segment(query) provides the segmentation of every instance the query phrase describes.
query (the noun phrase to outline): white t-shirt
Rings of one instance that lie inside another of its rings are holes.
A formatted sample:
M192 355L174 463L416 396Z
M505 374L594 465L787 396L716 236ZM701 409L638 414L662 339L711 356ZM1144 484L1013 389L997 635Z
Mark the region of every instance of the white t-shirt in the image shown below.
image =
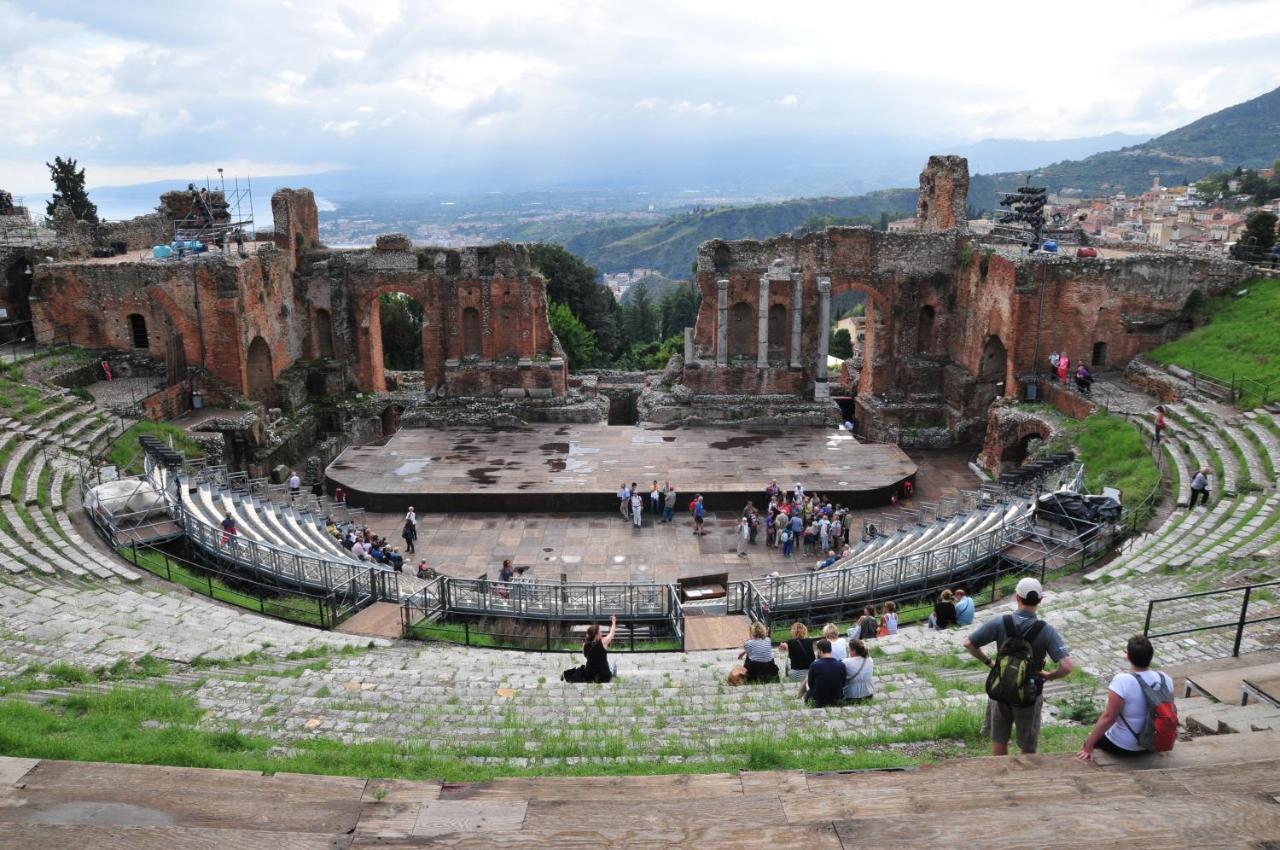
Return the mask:
M1146 671L1141 674L1124 673L1114 676L1108 688L1124 700L1124 706L1121 713L1124 723L1119 719L1104 733L1110 741L1120 747L1129 750L1141 750L1135 733L1140 732L1145 724L1147 712L1147 702L1135 677L1140 674L1147 684L1153 686L1157 684L1157 677L1164 681L1172 692L1173 684L1168 674L1152 671Z
M846 638L841 637L831 641L832 645L832 655L836 660L843 661L848 655L848 644Z

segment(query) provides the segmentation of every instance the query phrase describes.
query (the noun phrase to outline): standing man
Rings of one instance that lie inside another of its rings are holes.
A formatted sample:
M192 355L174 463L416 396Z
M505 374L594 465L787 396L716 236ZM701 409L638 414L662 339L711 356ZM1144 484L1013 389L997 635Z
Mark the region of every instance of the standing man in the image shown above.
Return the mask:
M1209 468L1202 468L1196 472L1192 479L1190 486L1191 496L1188 507L1189 510L1195 507L1198 497L1200 499L1203 506L1207 506L1209 494L1208 493L1208 480L1207 476L1209 472Z
M642 526L643 498L638 490L633 483L630 502L632 525L639 530Z
M677 501L677 490L667 481L665 489L662 516L662 522L667 523L672 523L674 508Z
M617 495L620 503L620 512L624 520L629 519L630 515L630 508L631 492L624 482L620 487Z
M1157 405L1155 409L1154 426L1154 446L1159 447L1162 435L1166 425L1163 405Z
M965 590L957 588L954 592L956 615L956 626L968 626L973 624L975 613L975 604L972 598L968 597Z
M658 482L655 478L652 482L649 496L650 498L650 510L656 518L662 505L662 496L659 487Z
M702 536L706 534L704 529L705 513L705 508L703 498L701 494L695 497L693 510L694 514L694 522L695 528L693 533L698 536Z
M739 558L747 558L747 546L751 532L751 526L749 518L744 515L740 520L737 531L736 551Z
M1066 644L1053 626L1038 618L1037 609L1043 597L1043 589L1037 578L1025 577L1019 581L1015 589L1016 611L986 623L970 634L964 645L967 651L986 666L998 668L988 680L989 699L982 732L993 741L993 756L1007 755L1013 727L1017 728L1017 742L1022 753L1034 753L1037 749L1043 703L1043 683L1065 677L1074 669ZM1025 650L1024 681L1017 683L1024 686L1024 699L1018 701L1000 700L990 696L994 679L1002 683L1010 680L1015 671L1020 649ZM981 648L993 642L998 646L998 654L995 660L988 657ZM1047 674L1043 672L1046 655L1056 663L1056 668Z
M415 542L418 536L413 510L411 507L405 519L402 531L402 537L405 541L406 549L407 554L415 554Z
M296 471L292 471L288 483L289 492L291 500L296 499L300 492L301 480Z

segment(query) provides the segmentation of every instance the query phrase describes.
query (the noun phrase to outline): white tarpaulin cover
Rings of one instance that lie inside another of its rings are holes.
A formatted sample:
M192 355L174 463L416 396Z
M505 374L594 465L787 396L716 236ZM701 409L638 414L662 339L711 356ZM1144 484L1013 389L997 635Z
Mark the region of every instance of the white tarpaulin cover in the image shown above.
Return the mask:
M98 485L90 490L85 496L85 506L90 510L114 517L128 517L137 521L167 514L166 504L162 495L150 482L140 479L124 479Z

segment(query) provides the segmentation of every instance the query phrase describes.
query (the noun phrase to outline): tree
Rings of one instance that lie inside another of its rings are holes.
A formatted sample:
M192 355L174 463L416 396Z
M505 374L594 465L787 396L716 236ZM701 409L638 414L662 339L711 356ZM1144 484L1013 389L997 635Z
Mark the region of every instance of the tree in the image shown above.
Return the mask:
M828 349L830 356L838 358L842 360L852 357L853 353L852 339L850 333L847 329L842 328L833 332L830 337Z
M619 307L609 290L599 283L596 269L559 245L537 244L530 247L530 257L535 267L547 281L547 300L567 306L572 313L595 337L594 349L607 356L617 355L625 348Z
M664 296L659 305L660 321L660 336L664 339L674 336L682 336L684 328L695 326L701 300L701 293L692 282L686 282Z
M1276 226L1278 220L1276 214L1265 211L1258 211L1249 215L1244 232L1238 241L1231 249L1231 254L1235 259L1257 263L1263 262L1271 248L1276 242Z
M56 207L61 204L68 206L77 219L95 224L99 222L96 206L89 200L85 185L85 169L77 169L77 161L70 158L65 160L56 156L53 164L46 163L55 190L46 207L46 215L52 219Z
M559 340L568 360L569 370L576 371L593 364L596 358L596 343L595 336L573 313L566 304L549 303L548 314L549 324Z
M423 369L423 346L422 342L423 308L418 302L406 294L398 292L380 294L378 302L384 368L402 371L416 371Z
M649 299L647 288L639 283L630 304L623 307L625 337L632 346L656 341L658 334L658 321L657 312Z

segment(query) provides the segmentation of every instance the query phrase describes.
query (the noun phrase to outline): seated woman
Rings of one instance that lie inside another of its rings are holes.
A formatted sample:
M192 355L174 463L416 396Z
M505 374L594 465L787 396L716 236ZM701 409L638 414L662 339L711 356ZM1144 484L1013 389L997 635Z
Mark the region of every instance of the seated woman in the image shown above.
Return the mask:
M887 601L882 605L881 626L880 633L887 635L892 635L897 634L898 626L897 605L892 601Z
M608 683L613 678L614 672L609 662L607 649L616 635L616 615L611 615L610 630L605 636L600 637L600 627L597 623L589 626L586 632L583 649L587 664L564 671L561 678L567 682Z
M843 698L855 702L865 702L872 698L874 692L872 678L874 665L862 640L854 640L849 642L849 654L843 663L847 672L843 692Z
M934 612L930 615L929 623L932 628L943 631L956 623L956 611L953 592L949 589L942 592L938 601L935 605Z
M1166 673L1149 670L1154 654L1154 649L1149 639L1142 635L1136 635L1129 640L1126 647L1126 655L1131 672L1118 674L1110 682L1107 705L1078 753L1078 758L1085 761L1092 760L1095 748L1120 756L1138 755L1146 751L1139 742L1138 735L1146 724L1148 709L1143 685L1172 700L1173 696L1173 681Z
M779 670L773 658L773 645L769 639L767 630L763 623L752 623L750 630L750 638L744 644L744 649L738 655L739 660L745 658L743 666L747 669L747 683L766 682L778 682Z
M876 637L879 625L873 606L865 606L863 613L854 626L848 629L847 633L850 643L854 640L868 640Z
M794 622L791 628L791 637L786 641L778 645L778 649L786 649L789 659L789 668L787 674L787 678L792 681L801 682L807 678L808 670L815 658L812 641L808 637L808 628L803 622Z

